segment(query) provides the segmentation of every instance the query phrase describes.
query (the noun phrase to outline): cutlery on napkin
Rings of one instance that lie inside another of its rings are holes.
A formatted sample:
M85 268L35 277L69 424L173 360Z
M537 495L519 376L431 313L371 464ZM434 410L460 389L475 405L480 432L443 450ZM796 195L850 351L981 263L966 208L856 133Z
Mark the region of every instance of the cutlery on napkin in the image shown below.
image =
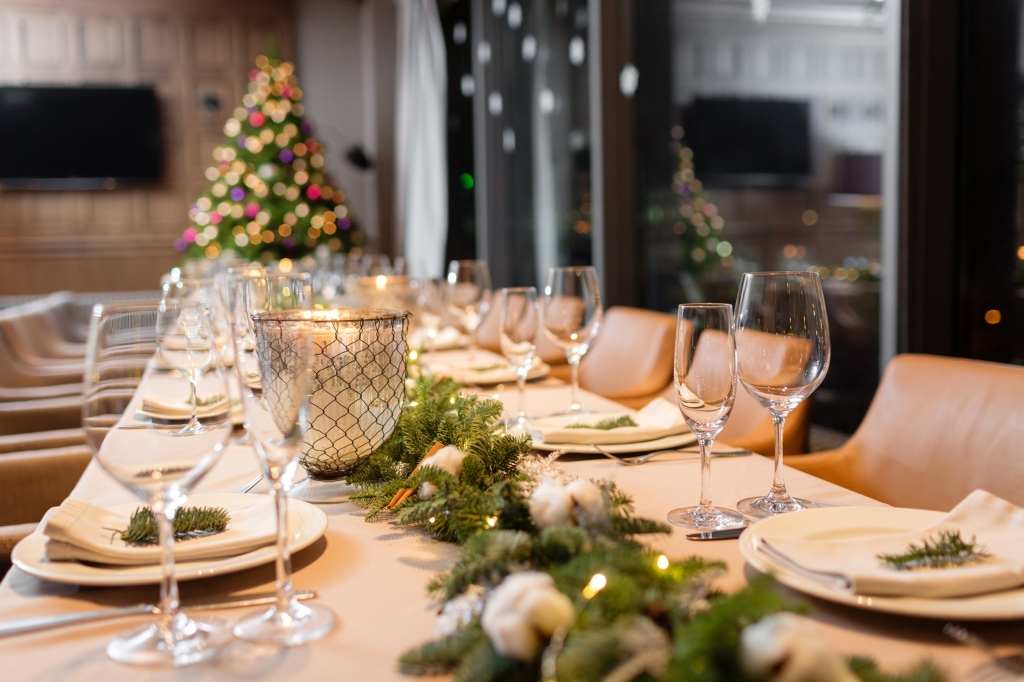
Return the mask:
M127 517L77 499L68 498L48 519L42 531L46 538L46 558L51 561L75 560L112 565L154 565L160 563L160 547L156 545L133 546L121 541L119 531L127 528L129 521ZM175 542L175 561L219 558L239 555L273 543L276 538L276 530L272 521L274 514L272 500L262 496L249 496L250 503L231 510L229 523L225 531L212 535Z
M688 428L677 406L662 398L656 398L637 412L612 414L563 415L532 420L528 425L531 431L539 433L543 442L552 444L603 445L646 442L686 432ZM638 426L626 426L609 429L571 427L574 423L581 426L596 424L604 419L620 417L628 414Z
M938 522L926 528L910 532L831 541L820 541L791 537L762 537L757 540L757 549L791 570L836 589L857 594L935 598L958 597L1002 591L1024 585L1024 510L983 490L976 490ZM936 537L942 531L958 531L967 542L973 537L988 556L959 566L897 570L877 557L881 554L901 554L910 544L921 545L924 540Z

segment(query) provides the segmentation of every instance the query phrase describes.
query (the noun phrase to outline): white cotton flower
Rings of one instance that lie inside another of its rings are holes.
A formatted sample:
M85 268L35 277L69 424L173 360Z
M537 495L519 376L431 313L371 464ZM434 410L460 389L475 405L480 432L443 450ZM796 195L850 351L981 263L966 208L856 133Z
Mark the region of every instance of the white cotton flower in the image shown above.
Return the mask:
M543 644L559 629L570 626L575 616L574 608L570 599L556 589L553 579L547 574L539 572L523 572L509 575L493 592L483 610L481 625L496 650L503 655L526 662L533 662L539 655Z
M791 613L781 613L769 616L754 624L746 627L741 634L740 662L745 673L752 677L769 679L773 682L856 682L856 678L843 660L830 646L814 623L808 619Z
M432 466L443 470L457 478L461 474L466 453L464 453L455 446L446 446L434 454L423 459L420 466ZM430 499L436 492L436 486L429 482L424 482L419 488L419 496L423 499Z
M593 516L601 513L605 510L604 494L600 487L588 480L577 479L563 485L552 479L545 476L531 496L529 503L530 513L535 525L540 528L562 525L577 525L577 504L584 514Z

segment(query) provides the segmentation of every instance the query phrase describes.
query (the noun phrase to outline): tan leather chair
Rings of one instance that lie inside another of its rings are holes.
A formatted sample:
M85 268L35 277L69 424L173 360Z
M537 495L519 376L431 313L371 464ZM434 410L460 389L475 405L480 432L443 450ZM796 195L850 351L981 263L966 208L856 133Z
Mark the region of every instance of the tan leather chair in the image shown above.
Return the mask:
M85 445L85 430L80 427L74 428L51 430L32 433L24 433L4 435L0 435L0 456L10 453Z
M477 342L480 347L501 354L500 341L500 312L505 298L499 289L492 296L490 308L477 331ZM537 356L553 367L560 366L567 366L567 359L562 348L554 344L539 327L534 341L537 347Z
M0 435L20 434L78 428L81 424L82 396L71 396L57 398L0 403Z
M7 342L6 336L0 333L0 386L11 388L23 388L72 384L81 383L84 370L84 364L76 367L60 366L34 365L23 362L13 351Z
M934 356L909 354L896 357L888 365L865 419L850 440L837 450L787 459L790 466L892 505L948 511L975 489L985 489L1018 505L1024 505L1024 367Z
M82 445L60 448L0 455L0 489L3 493L0 497L0 577L9 569L12 549L20 540L34 531L38 523L49 508L60 505L72 491L92 457L91 451Z
M43 365L80 367L86 352L86 344L69 340L64 337L64 329L56 322L56 318L68 315L73 299L67 292L50 295L28 303L0 311L0 330L12 351L23 362L30 365Z

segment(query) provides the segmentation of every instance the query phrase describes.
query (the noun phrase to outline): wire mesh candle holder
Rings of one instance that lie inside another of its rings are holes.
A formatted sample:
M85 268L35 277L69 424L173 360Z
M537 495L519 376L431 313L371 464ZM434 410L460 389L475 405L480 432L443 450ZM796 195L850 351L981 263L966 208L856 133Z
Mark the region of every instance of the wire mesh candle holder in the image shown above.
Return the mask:
M393 434L405 402L407 335L410 313L404 310L378 309L344 309L314 312L314 355L309 406L309 420L300 461L314 483L338 481L351 473ZM316 494L311 501L327 501L315 499L323 495Z

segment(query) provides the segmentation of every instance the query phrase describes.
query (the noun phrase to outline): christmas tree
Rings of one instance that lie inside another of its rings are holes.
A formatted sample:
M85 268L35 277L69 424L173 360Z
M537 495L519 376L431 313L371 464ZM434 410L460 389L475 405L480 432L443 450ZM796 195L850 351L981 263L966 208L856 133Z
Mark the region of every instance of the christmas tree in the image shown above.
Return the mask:
M217 258L223 250L233 250L246 258L268 261L280 257L299 258L323 243L333 252L346 252L362 243L362 235L345 205L345 195L324 171L324 146L311 135L312 125L303 119L302 92L297 83L292 64L263 56L256 58L256 68L249 72L248 91L224 126L225 141L213 151L214 164L205 170L210 185L189 209L190 225L175 243L176 249L193 258Z
M671 213L675 219L672 228L675 234L680 235L682 247L678 253L677 259L683 270L694 275L721 266L731 266L732 245L720 237L725 223L701 182L695 175L692 149L681 141L674 145L678 159L678 168L673 177L672 190L678 200Z

